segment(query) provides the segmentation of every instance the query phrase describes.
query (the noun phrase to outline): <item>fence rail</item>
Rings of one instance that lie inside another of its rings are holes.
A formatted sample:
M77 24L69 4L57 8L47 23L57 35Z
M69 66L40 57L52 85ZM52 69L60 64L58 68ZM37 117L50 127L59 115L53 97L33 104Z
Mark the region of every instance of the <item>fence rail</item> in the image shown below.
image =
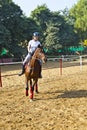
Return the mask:
M73 56L74 57L66 56L61 56L61 58L55 58L57 57L53 58L48 58L48 61L59 61L59 62L60 66L59 64L60 70L60 75L62 75L62 65L64 61L74 61L78 59L79 61L80 69L82 69L82 61L83 59L81 58L87 58L87 55L82 55L84 56L75 56L77 57ZM18 74L2 75L1 74L1 66L5 65L9 65L22 64L21 60L20 62L14 62L4 63L0 63L0 87L2 87L2 78L1 77L11 76L18 75ZM49 68L51 69L50 66ZM47 67L47 69L48 69L48 68Z

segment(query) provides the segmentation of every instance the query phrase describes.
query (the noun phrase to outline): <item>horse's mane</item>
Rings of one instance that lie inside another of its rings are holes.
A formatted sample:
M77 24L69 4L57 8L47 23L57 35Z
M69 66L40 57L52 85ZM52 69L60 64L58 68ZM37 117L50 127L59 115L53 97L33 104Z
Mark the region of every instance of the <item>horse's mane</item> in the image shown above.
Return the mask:
M32 57L34 56L39 52L43 50L43 47L39 45L36 49Z
M43 52L43 48L40 44L36 49L32 56L32 57L29 62L30 65L33 59L34 61L36 59L37 61L38 57L38 53Z

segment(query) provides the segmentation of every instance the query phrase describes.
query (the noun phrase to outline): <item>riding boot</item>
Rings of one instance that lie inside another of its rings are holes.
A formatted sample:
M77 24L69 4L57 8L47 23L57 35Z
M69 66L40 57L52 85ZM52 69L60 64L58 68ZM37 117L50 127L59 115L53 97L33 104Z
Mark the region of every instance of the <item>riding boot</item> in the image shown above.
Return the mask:
M23 72L19 73L19 76L23 75L25 71L25 65L26 64L22 65L22 71Z

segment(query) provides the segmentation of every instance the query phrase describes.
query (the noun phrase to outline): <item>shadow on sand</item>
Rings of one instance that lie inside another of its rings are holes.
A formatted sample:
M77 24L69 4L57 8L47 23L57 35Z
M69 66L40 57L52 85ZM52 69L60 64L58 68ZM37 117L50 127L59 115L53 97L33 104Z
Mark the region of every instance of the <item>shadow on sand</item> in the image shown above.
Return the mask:
M87 98L87 90L77 90L65 91L61 90L59 91L49 92L43 93L39 93L42 95L41 98L36 98L36 100L50 100L62 98ZM45 94L44 98L43 96ZM42 98L42 97L43 97L43 98Z
M87 90L79 90L75 91L77 90L74 90L70 91L66 91L62 93L62 94L57 96L57 98L84 98L85 97L86 99L87 95Z

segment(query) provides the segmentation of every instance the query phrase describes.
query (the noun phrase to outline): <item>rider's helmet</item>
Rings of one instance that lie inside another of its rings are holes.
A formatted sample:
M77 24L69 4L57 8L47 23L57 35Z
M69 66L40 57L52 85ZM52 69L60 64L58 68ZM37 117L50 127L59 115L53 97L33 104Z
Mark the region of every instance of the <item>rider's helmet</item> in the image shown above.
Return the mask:
M39 32L34 32L33 35L34 36L36 37L39 36Z

